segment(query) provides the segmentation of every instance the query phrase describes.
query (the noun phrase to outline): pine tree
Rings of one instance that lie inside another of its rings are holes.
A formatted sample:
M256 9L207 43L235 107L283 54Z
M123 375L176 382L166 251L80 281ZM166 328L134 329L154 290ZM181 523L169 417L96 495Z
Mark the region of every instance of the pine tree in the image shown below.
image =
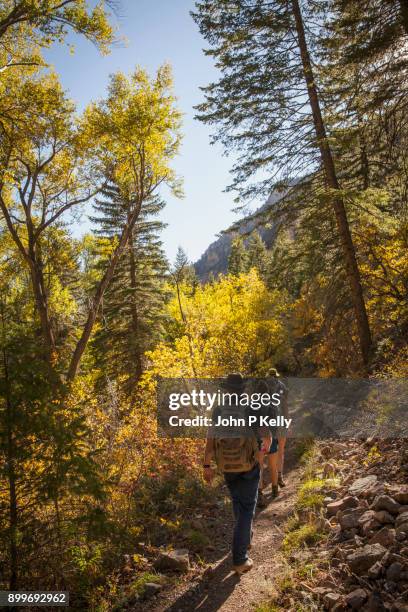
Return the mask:
M232 240L230 253L228 259L228 272L234 276L238 276L248 270L248 255L242 237L238 236Z
M401 85L403 74L398 75L398 71L406 72L408 65L407 59L403 49L408 36L408 0L331 0L327 8L338 17L334 20L334 29L338 35L344 36L348 41L343 58L343 64L352 63L363 64L367 62L374 62L381 57L388 58L383 67L388 74L392 65L398 83L388 83L389 87L398 94L402 93L396 89L396 85ZM382 69L377 65L377 75L382 73ZM322 4L327 5L327 0L321 0Z
M248 239L247 248L247 263L248 269L255 268L259 273L262 279L265 280L268 267L268 251L265 244L258 231L254 231Z
M206 101L198 107L201 121L219 126L214 140L221 141L225 147L239 149L240 156L233 170L235 179L231 187L247 197L258 193L269 194L279 179L288 185L290 180L303 178L305 174L321 172L321 195L330 201L353 307L363 362L368 363L372 343L359 269L331 144L323 114L310 52L315 40L307 41L305 30L313 37L316 28L306 26L298 0L275 0L268 2L253 0L209 0L197 3L197 10L193 15L204 37L209 41L212 48L205 53L214 57L222 73L219 81L205 87ZM257 177L260 170L267 174L267 178L254 185L245 186L249 180Z
M328 3L322 0L319 4L327 7L330 18L325 25L325 34L321 38L322 47L321 52L322 68L319 74L324 83L326 116L330 120L331 132L335 137L337 167L342 179L342 187L349 189L386 188L390 194L388 212L397 212L407 205L407 195L404 186L407 179L406 167L408 98L408 62L405 50L408 40L408 33L403 22L403 7L408 8L407 2L370 0L359 2L355 0L332 0Z
M159 197L153 197L143 204L140 216L133 229L127 246L120 260L110 287L106 292L100 317L100 328L93 343L96 361L104 379L109 378L117 379L121 376L127 389L132 388L142 374L144 367L144 353L153 347L162 334L164 318L164 305L167 295L164 285L164 280L168 267L158 235L165 225L155 218L165 205ZM103 197L97 199L95 205L97 215L92 219L98 226L96 233L101 238L100 247L106 249L106 244L114 245L120 231L129 213L129 203L116 185L111 183L103 191ZM102 256L103 265L106 256Z
M190 263L187 255L183 248L179 245L176 255L175 261L173 266L172 273L173 280L179 284L184 283L191 286L192 290L194 291L198 283L198 281L193 264Z

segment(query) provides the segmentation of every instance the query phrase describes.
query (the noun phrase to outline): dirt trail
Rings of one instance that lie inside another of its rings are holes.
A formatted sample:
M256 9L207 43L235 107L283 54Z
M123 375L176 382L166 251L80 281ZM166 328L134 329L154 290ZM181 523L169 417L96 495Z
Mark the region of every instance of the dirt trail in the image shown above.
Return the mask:
M213 566L213 570L210 577L204 575L198 578L195 582L182 585L174 591L166 601L160 599L144 609L156 612L214 612L218 611L227 612L253 612L255 606L267 599L273 588L274 578L280 573L279 556L274 554L279 548L283 538L282 526L293 509L300 477L300 471L298 467L287 473L287 486L281 490L278 499L271 501L270 496L270 486L265 490L268 504L266 508L258 511L255 521L253 544L250 555L254 562L254 567L251 571L239 578L231 570L231 558L229 554L218 560Z

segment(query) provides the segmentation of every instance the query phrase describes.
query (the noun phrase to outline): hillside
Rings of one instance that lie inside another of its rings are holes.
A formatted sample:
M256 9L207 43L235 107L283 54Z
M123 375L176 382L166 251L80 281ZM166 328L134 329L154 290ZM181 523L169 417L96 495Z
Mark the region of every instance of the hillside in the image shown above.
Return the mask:
M197 275L202 282L207 281L211 273L216 276L227 271L228 263L228 258L230 253L232 240L237 233L244 235L248 234L256 227L257 223L256 218L258 214L278 202L282 198L282 193L272 193L266 202L252 214L245 218L239 229L235 232L221 234L206 250L194 265L195 270ZM270 247L273 243L275 235L275 230L273 226L270 227L260 227L258 231L267 246Z

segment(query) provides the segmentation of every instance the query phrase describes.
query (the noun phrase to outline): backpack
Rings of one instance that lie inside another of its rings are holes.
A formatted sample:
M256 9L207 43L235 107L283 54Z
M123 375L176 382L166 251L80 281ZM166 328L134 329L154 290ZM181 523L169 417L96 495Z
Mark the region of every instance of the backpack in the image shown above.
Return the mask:
M258 451L258 444L255 436L248 437L242 436L238 438L214 438L215 456L215 460L220 471L225 472L246 472L251 470L255 465L257 461L256 455Z
M242 428L234 428L234 426L227 426L225 430L226 437L214 437L214 449L215 459L218 469L223 472L233 472L237 473L250 471L255 465L257 461L257 454L259 449L257 439L251 431L246 428L247 435L242 435ZM221 409L222 417L230 416L237 417L242 416L238 407L228 406Z

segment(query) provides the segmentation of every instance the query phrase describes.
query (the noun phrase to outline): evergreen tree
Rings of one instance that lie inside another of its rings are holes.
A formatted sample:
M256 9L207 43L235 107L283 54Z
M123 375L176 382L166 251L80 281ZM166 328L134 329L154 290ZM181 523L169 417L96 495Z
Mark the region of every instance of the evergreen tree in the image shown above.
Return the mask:
M181 246L179 246L176 255L175 261L173 266L172 275L174 281L179 284L184 283L191 286L193 293L197 285L198 281L193 264L189 262L187 254Z
M128 389L136 383L144 370L144 353L153 347L162 334L164 318L163 306L167 295L164 285L164 280L168 265L158 235L165 225L155 218L164 207L163 201L157 197L153 197L144 203L139 217L131 233L128 244L124 251L111 284L105 295L100 318L100 328L93 343L97 365L101 370L104 378L123 378ZM98 216L92 218L98 227L96 232L101 240L99 248L109 252L117 240L121 228L126 221L132 205L120 192L119 188L111 183L105 188L101 197L96 200L95 207ZM102 254L100 263L104 268L106 255Z
M228 272L234 276L238 276L244 272L248 271L248 255L242 237L238 236L233 239L231 243L231 248L230 253L228 259Z
M205 87L206 101L198 107L202 121L220 126L214 139L220 141L228 148L236 148L241 152L234 170L235 178L232 188L238 189L243 196L270 192L278 177L288 185L289 179L302 178L306 173L321 172L321 196L329 200L341 251L356 322L362 359L367 365L372 342L357 260L332 147L324 118L310 52L316 27L305 22L299 1L274 0L270 2L254 0L207 0L198 3L194 16L204 37L209 41L211 48L206 53L215 58L222 74L219 81ZM267 178L255 185L243 187L251 178L256 178L260 169L267 173ZM306 29L312 41L306 39Z
M321 2L327 9L330 16L321 38L322 47L320 51L321 63L320 76L324 83L326 117L330 122L335 144L337 163L343 186L348 189L386 188L390 194L387 212L397 212L407 205L406 185L408 109L408 61L404 50L408 41L408 35L403 24L403 6L406 2L368 0L362 3L351 0L332 0L329 4Z
M248 269L255 268L259 273L262 279L265 280L267 274L268 264L268 251L265 244L258 231L254 231L248 239L247 248L247 263Z
M332 21L331 28L336 35L344 38L347 42L343 49L342 64L346 65L351 63L362 66L372 64L371 77L377 80L381 75L386 77L382 84L384 88L381 94L383 100L389 97L400 97L406 87L404 80L408 66L408 62L404 49L408 36L408 4L406 0L331 0L329 4L325 1L321 2L337 17ZM393 72L394 79L390 82L386 82L389 72ZM386 60L379 63L379 59Z

